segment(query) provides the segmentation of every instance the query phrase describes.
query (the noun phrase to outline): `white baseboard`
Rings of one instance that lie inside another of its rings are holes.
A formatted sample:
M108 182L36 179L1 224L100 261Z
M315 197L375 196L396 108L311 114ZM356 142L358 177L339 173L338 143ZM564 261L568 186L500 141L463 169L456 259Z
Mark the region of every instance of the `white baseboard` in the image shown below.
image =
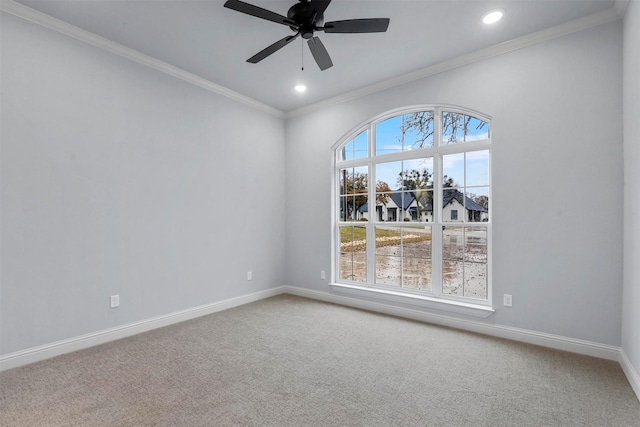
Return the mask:
M623 370L631 386L639 400L640 400L640 376L638 372L634 368L627 356L623 348L620 352L620 363Z
M130 336L242 305L285 293L415 320L508 339L610 360L619 361L633 389L640 399L640 378L621 348L592 342L516 328L488 324L436 314L370 301L290 286L284 286L208 304L129 324L36 347L0 356L0 371L10 369Z
M410 309L381 303L295 287L285 286L283 292L291 294L362 309L435 324L531 344L616 361L620 360L620 348L618 347L523 329L489 324Z
M112 328L24 350L0 356L0 371L22 366L63 354L69 353L152 330L246 304L284 293L284 287L279 287L258 292L200 306Z

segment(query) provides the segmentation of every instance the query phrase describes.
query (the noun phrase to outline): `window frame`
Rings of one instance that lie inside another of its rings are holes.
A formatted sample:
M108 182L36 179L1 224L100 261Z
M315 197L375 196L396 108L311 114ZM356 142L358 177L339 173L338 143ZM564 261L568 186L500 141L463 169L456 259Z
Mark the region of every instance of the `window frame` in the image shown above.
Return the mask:
M422 105L392 110L377 116L352 129L333 145L331 222L332 226L332 266L331 271L332 285L343 290L348 289L351 293L363 291L421 300L431 303L443 303L451 304L457 308L461 306L478 307L484 311L492 306L492 174L492 119L485 114L465 108L441 104L439 105ZM368 201L375 201L376 193L376 164L424 158L433 158L433 202L432 221L426 222L420 221L396 222L392 225L397 228L424 225L431 225L431 291L414 290L400 287L375 284L375 249L376 245L375 230L381 224L378 220L374 202L369 204L369 217L367 221L344 221L339 217L340 189L340 169L366 166L368 171ZM445 226L462 226L471 227L478 226L486 230L487 260L486 266L487 280L486 299L482 299L443 293L443 279L442 275L443 255L442 230L435 230ZM475 152L476 151L488 151L488 212L486 221L470 222L466 217L466 210L458 222L445 221L443 210L443 156L451 154ZM432 146L376 155L376 125L396 116L426 111L433 112L433 139ZM364 226L366 231L366 283L340 279L340 226ZM488 138L479 140L454 143L443 143L444 136L442 118L444 112L462 114L481 120L489 125ZM367 134L368 153L366 157L341 160L341 149L366 130Z

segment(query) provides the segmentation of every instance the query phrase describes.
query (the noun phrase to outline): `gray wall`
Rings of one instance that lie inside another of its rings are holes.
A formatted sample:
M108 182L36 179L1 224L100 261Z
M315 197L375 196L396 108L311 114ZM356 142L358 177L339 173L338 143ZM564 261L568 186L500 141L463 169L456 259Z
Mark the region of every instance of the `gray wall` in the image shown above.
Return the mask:
M492 116L493 154L493 277L494 301L497 311L487 322L613 345L621 343L623 161L622 150L622 27L619 21L503 55L288 120L286 128L287 154L287 212L292 213L287 220L287 283L329 293L328 281L319 280L319 270L330 270L331 260L330 198L332 145L353 128L372 117L396 108L420 104L452 104L470 108ZM513 308L503 308L501 302L503 293L513 294Z
M4 354L277 286L284 283L284 121L7 14L2 14L2 73L1 242L2 248L0 325L0 353ZM109 295L120 294L121 307L109 310ZM253 281L246 282L246 271L253 270Z
M624 347L636 370L640 370L639 270L634 267L640 225L632 217L637 208L639 178L632 163L640 154L638 131L627 126L625 140L626 248L624 326L621 338L623 233L622 56L622 25L618 22L547 42L288 120L285 128L283 121L17 18L2 13L2 97L0 355L285 284L328 292L328 280L319 280L319 270L331 271L330 197L332 145L355 126L385 111L415 104L456 104L493 116L493 217L494 221L493 280L496 314L485 321ZM627 124L638 116L638 99L628 92L638 88L638 3L630 2L625 39L625 71ZM501 308L502 293L514 294L514 308ZM121 295L121 308L108 309L111 294ZM246 282L247 270L254 272L254 281Z
M634 0L629 3L624 22L624 149L625 183L624 195L625 199L624 220L624 285L623 300L622 345L625 353L634 367L636 373L640 373L640 263L640 198L640 137L640 5L640 1Z

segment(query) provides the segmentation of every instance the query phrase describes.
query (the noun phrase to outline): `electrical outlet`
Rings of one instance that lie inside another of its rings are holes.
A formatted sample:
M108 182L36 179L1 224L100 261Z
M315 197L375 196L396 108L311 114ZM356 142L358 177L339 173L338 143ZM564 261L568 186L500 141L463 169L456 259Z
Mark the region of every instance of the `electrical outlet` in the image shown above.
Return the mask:
M325 279L326 277L325 271L321 271L320 273L320 277L321 279Z
M508 294L504 294L503 301L503 305L506 307L511 307L512 305L512 295Z
M247 273L247 280L250 281L252 280L252 273L253 272L249 271Z
M119 299L119 295L114 295L110 296L110 308L115 308L119 307L120 303Z

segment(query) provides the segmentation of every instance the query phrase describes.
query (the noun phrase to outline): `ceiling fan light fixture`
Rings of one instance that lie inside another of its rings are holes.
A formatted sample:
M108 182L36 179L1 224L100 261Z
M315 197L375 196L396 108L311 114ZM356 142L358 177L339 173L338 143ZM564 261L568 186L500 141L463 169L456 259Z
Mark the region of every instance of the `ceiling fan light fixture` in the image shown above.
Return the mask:
M296 33L277 41L248 59L247 62L256 64L286 46L299 36L306 40L310 51L318 67L323 71L333 66L330 56L319 37L315 36L314 32L337 33L373 33L386 32L390 22L390 18L374 18L352 19L324 22L324 12L333 0L300 0L290 8L285 16L240 0L226 0L223 7L251 16L287 26Z
M307 86L303 84L297 84L294 88L296 92L301 93L302 93L306 92L307 88Z
M504 10L500 9L496 9L490 11L483 15L482 20L483 23L489 25L489 24L493 24L501 20L504 15Z

